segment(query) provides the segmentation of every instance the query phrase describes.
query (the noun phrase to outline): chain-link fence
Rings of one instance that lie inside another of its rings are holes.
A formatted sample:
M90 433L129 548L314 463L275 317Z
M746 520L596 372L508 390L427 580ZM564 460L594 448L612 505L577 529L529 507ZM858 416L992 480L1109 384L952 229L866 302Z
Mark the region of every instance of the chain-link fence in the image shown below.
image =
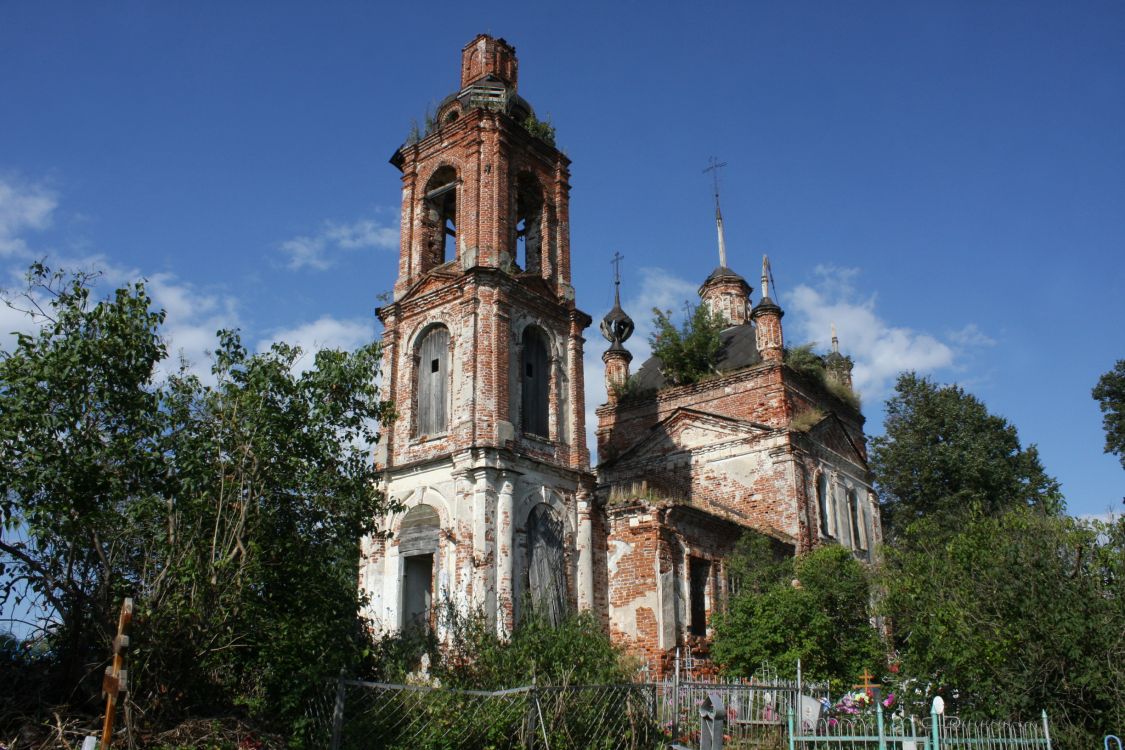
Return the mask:
M571 750L594 748L601 750L650 750L661 741L655 718L655 692L652 686L628 685L525 687L499 691L478 691L377 683L340 679L331 703L327 699L311 706L308 717L309 745L340 750Z

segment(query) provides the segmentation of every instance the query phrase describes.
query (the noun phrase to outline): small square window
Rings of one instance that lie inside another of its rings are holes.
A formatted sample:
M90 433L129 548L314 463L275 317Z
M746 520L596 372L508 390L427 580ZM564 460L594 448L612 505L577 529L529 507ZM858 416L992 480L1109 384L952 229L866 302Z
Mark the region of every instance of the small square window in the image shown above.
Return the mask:
M439 359L433 359L431 362L431 373L438 373L440 368Z

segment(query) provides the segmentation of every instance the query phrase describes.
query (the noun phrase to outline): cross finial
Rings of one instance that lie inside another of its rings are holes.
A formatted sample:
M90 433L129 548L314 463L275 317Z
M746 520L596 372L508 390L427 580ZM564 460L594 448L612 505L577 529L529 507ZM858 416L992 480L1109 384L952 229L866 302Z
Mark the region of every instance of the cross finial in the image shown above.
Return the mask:
M614 266L615 299L615 304L619 305L620 303L619 292L621 280L620 266L623 258L619 251L615 251L610 264Z
M709 161L709 166L703 170L704 173L711 172L713 177L714 195L716 207L716 221L718 237L720 260L720 267L727 268L726 257L725 240L719 200L719 185L718 170L726 165L726 162L719 162L713 155Z

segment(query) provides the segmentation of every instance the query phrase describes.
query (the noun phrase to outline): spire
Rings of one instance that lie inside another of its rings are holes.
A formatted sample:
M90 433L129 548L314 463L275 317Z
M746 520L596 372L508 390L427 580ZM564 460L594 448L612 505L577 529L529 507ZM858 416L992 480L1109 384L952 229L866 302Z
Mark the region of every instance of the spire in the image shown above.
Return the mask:
M769 296L769 287L772 280L768 256L763 255L761 280L762 288L762 297L752 311L751 316L757 326L756 334L759 353L764 361L782 362L784 358L784 343L781 322L784 312Z
M622 345L634 332L634 322L622 309L620 303L620 266L623 256L616 251L611 262L614 267L614 306L601 322L600 327L602 334L611 345L603 354L602 358L605 365L605 379L607 395L611 402L615 402L626 385L629 377L629 365L633 355Z
M719 254L720 268L727 268L725 237L719 199L719 193L718 170L722 167L726 166L726 162L718 162L715 157L711 157L710 162L710 166L705 169L703 173L712 172L713 178L715 205L716 210L715 217L717 230Z
M634 330L634 322L622 309L620 303L620 266L623 256L616 251L611 262L614 267L615 302L610 312L606 314L601 323L600 328L603 335L611 344L611 349L618 350L623 350L622 344L631 336Z
M849 388L853 388L852 373L853 364L851 360L840 353L836 327L834 322L831 327L831 337L832 349L825 359L825 363L827 367L827 373L830 379Z

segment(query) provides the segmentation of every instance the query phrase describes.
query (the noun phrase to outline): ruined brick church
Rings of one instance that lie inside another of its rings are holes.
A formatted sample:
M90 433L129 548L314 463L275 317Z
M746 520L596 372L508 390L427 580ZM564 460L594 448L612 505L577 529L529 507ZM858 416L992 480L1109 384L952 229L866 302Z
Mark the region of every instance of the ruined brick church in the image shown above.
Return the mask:
M609 401L597 409L598 466L591 472L584 419L583 335L593 319L578 309L570 278L569 163L519 91L516 50L504 40L481 34L462 50L460 89L442 101L429 130L398 148L390 162L402 172L401 249L393 301L376 311L384 326L384 385L398 412L376 449L386 493L404 508L380 521L388 536L364 540L360 578L373 628L385 632L416 626L440 628L440 603L483 614L502 633L510 633L529 607L552 619L574 610L591 610L617 641L657 671L665 670L677 648L705 658L711 617L732 593L726 561L740 535L750 530L766 535L791 555L833 540L867 558L880 536L878 509L870 482L862 415L825 382L786 365L781 308L769 296L766 262L757 302L747 281L723 262L700 285L700 300L725 321L716 375L690 385L669 384L656 357L644 362L630 378L632 322L618 301L599 326L609 345L603 356ZM828 377L850 388L852 367L835 345L825 361Z

